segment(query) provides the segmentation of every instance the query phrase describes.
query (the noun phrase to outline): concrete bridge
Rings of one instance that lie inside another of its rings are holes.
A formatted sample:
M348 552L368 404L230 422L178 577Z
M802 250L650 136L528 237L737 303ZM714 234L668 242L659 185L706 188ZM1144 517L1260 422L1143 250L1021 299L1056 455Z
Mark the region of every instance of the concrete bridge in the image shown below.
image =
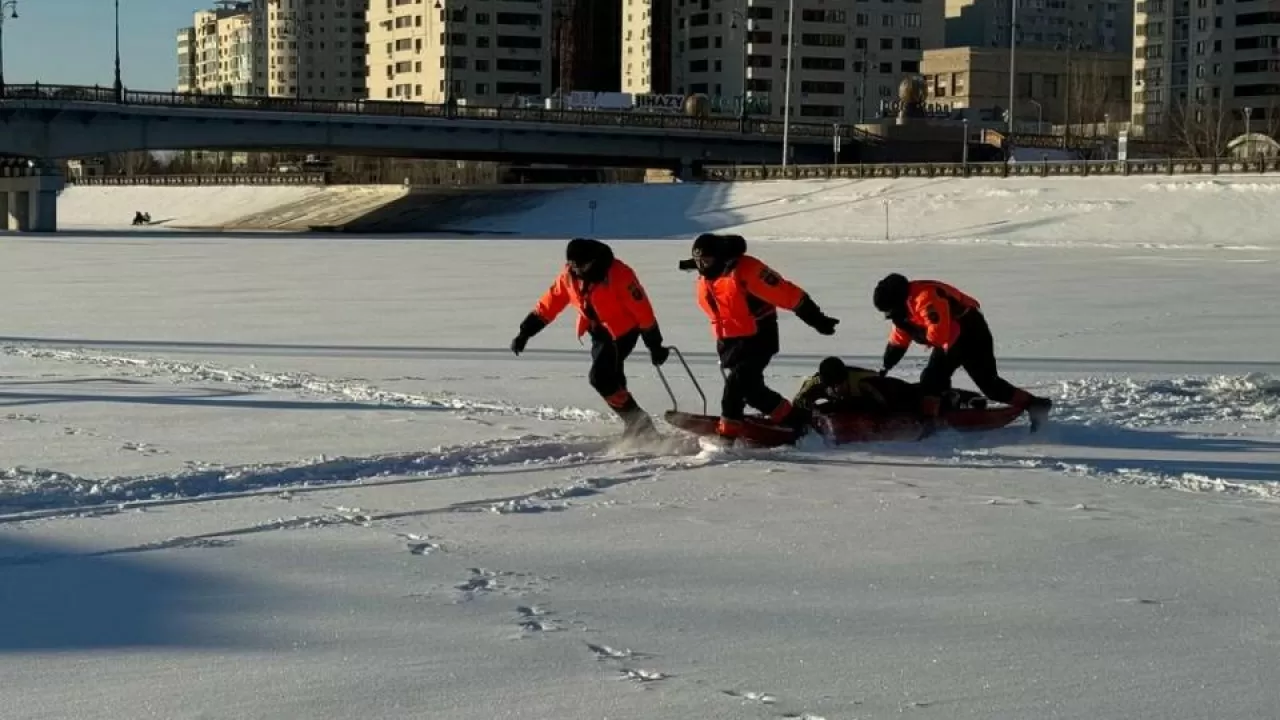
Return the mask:
M620 167L665 167L686 173L702 163L778 163L782 150L782 123L662 114L427 106L413 103L366 101L340 102L129 92L118 98L108 89L33 85L8 87L0 106L0 154L53 159L136 150L262 150L453 159L556 163ZM791 123L788 131L794 162L830 162L832 157L833 124ZM844 162L855 160L861 135L854 128L840 127Z

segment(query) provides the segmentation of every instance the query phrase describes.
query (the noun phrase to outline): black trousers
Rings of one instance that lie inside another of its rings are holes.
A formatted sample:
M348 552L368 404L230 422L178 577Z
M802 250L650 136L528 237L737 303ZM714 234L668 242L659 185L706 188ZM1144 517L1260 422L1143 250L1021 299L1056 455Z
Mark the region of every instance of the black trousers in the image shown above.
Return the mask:
M934 348L927 364L920 377L921 392L926 395L940 395L951 388L951 379L957 369L963 367L982 393L991 400L1002 403L1010 403L1018 389L998 375L992 334L984 316L977 310L970 310L959 319L960 329L959 337L949 350Z
M605 330L592 331L592 363L588 375L589 383L604 399L626 388L626 379L624 369L625 361L635 348L639 339L639 330L632 331L615 340ZM634 406L634 400L628 404ZM630 408L614 408L622 410Z
M730 420L741 420L748 405L767 415L775 411L784 400L782 396L768 387L764 380L764 372L774 356L779 352L779 333L777 316L761 318L755 335L718 341L717 348L721 365L726 374L721 406L721 417Z

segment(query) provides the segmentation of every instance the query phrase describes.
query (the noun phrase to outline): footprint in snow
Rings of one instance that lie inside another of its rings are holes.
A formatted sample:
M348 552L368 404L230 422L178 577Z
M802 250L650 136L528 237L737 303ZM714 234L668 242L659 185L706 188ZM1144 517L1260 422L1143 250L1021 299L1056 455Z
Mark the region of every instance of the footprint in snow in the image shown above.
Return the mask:
M659 671L634 668L621 669L620 673L623 679L630 680L635 682L644 683L659 681L672 676Z
M765 704L772 704L777 702L777 698L773 694L750 691L746 691L724 690L724 694L750 701Z
M518 623L522 629L528 632L553 632L562 629L557 625L546 618L548 612L536 606L517 606L517 612L520 616Z
M652 657L645 654L635 652L629 649L619 649L611 647L607 645L587 643L587 647L596 655L599 660L604 660Z
M126 442L121 447L122 450L128 450L137 452L146 455L167 454L167 451L163 450L151 445L144 443Z

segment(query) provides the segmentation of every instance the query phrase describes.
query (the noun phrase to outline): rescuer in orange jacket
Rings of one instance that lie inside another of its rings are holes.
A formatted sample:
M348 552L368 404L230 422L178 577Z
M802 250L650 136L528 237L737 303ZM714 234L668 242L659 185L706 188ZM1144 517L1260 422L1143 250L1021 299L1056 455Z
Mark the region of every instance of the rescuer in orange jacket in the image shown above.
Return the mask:
M1009 383L998 375L992 334L977 300L945 283L932 280L910 281L901 274L893 273L883 278L873 292L873 303L893 324L880 373L885 374L900 361L913 341L933 348L929 360L920 377L920 387L925 399L923 410L926 415L936 417L939 411L940 396L951 388L951 379L957 369L963 367L982 393L991 400L1023 408L1029 412L1034 429L1044 421L1052 405L1051 400L1035 396Z
M570 303L578 310L577 335L590 334L592 341L592 362L588 377L591 385L623 420L627 436L656 436L652 420L627 390L623 364L641 338L649 350L653 364L659 366L667 360L671 350L663 346L663 339L651 303L635 273L629 266L616 258L608 245L593 239L575 238L566 247L566 265L555 281L520 325L518 334L511 343L511 350L517 355L523 352L529 339L553 321Z
M726 438L741 435L745 407L749 405L763 413L775 423L803 431L812 416L808 411L797 407L766 385L763 372L780 348L777 308L781 307L792 311L800 319L823 335L833 335L838 321L825 315L807 293L746 252L746 242L741 236L704 233L695 240L692 249L693 260L681 267L695 267L700 275L696 283L697 301L710 320L721 364L726 373L718 433Z

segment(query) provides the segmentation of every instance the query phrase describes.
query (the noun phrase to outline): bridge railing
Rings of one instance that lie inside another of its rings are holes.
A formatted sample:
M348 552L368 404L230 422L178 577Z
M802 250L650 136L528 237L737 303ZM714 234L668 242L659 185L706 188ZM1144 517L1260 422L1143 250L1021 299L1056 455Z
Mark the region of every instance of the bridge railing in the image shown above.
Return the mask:
M148 106L326 114L502 121L635 128L673 129L751 135L782 136L785 123L773 120L694 116L684 114L638 111L634 112L446 105L380 100L316 100L279 97L212 95L172 92L126 91L117 99L114 88L31 84L6 86L3 101L85 102ZM790 122L789 135L803 138L832 137L837 130L831 123ZM852 126L840 125L838 131L843 139L866 140L869 134Z
M328 183L328 178L325 173L240 173L194 174L118 175L77 177L72 175L67 178L67 184L83 186L236 186L253 185L276 186L304 186L323 185Z
M703 169L703 179L715 182L732 182L795 179L849 179L917 177L1046 177L1053 176L1206 175L1280 172L1280 158L1241 160L1227 158L1213 159L1175 159L1160 159L1081 161L946 163L872 163L852 165L758 165L708 166Z

